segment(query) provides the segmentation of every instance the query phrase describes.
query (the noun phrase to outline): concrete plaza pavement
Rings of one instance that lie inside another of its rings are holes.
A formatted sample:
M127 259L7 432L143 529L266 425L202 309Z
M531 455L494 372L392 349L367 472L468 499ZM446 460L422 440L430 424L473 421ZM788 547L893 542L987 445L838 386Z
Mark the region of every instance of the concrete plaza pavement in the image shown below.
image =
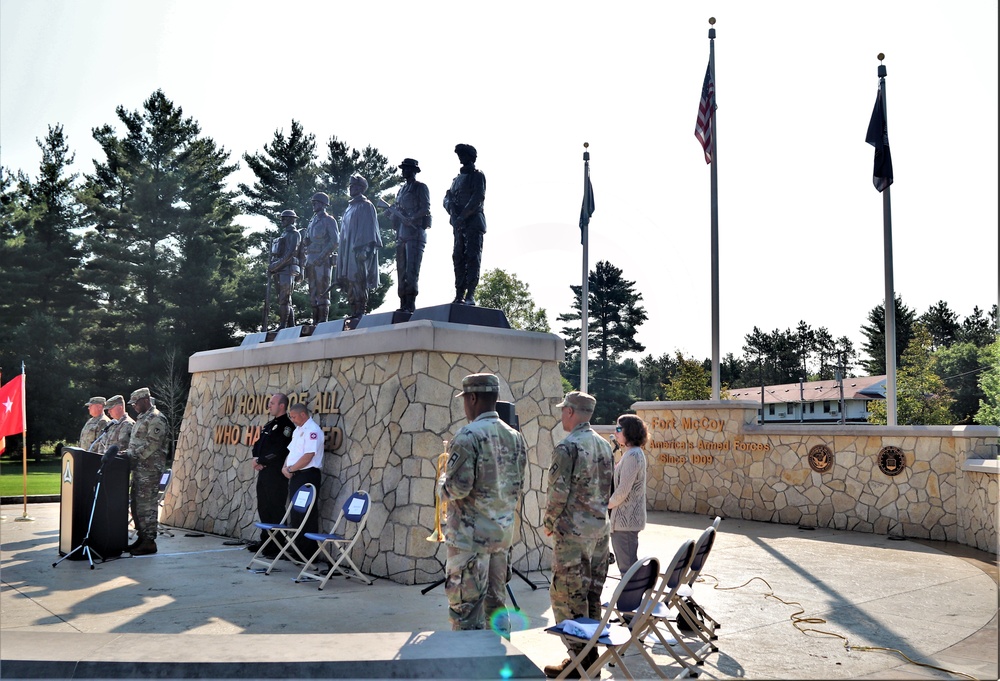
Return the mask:
M298 569L286 561L270 576L247 571L250 554L230 538L178 529L158 540L159 554L98 562L92 571L86 560L58 561L59 503L31 503L26 508L33 521L21 522L22 504L0 508L0 676L5 678L542 678L540 668L564 658L559 639L543 631L553 623L548 594L549 572L517 566L537 589L516 575L509 586L519 607L509 643L491 632L450 632L443 587L405 586L381 577L372 586L337 576L320 592L314 583L294 584ZM709 655L700 679L998 679L997 556L952 543L889 539L885 536L725 519L696 591L699 602L720 622L718 652ZM638 552L668 561L682 540L695 539L712 518L683 513L651 512ZM656 676L635 651L625 660L637 679ZM652 647L653 657L669 677L682 671L663 650ZM620 669L605 667L601 678L625 678Z

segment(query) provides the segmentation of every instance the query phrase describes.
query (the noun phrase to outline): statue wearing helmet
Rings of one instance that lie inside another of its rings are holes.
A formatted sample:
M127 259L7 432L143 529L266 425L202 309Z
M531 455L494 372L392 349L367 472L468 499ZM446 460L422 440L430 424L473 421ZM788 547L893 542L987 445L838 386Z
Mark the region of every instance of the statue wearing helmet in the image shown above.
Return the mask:
M295 325L291 296L296 281L301 280L301 264L299 260L300 233L294 228L298 217L294 210L284 210L281 214L281 219L284 230L280 236L272 241L269 276L274 276L277 283L279 311L279 329Z
M340 235L337 221L325 211L330 202L326 193L318 192L312 196L312 206L314 214L306 230L305 239L305 272L309 287L309 293L314 325L328 320L329 314L333 262Z

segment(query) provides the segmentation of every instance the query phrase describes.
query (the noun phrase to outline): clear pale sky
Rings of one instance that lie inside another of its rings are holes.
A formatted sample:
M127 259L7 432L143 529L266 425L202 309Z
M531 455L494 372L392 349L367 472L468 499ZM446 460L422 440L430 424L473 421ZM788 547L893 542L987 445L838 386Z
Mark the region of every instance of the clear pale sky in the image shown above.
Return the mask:
M721 352L741 355L745 335L753 329L794 328L800 319L861 344L867 311L884 300L882 196L872 186L873 149L864 140L878 85L878 52L886 53L889 138L896 176L891 189L895 291L919 313L943 299L962 317L998 302L998 21L996 0L947 2L905 1L817 3L785 2L429 2L240 1L0 0L0 164L36 176L46 125L63 123L79 172L88 173L98 152L91 128L116 121L115 106L136 110L159 87L238 161L299 119L321 149L332 134L356 148L374 145L394 163L416 157L431 192L433 219L422 271L419 306L447 303L453 298L452 237L440 200L460 166L452 148L461 141L476 146L487 183L484 269L501 268L524 280L557 333L583 272L578 217L582 198L582 144L589 141L596 208L591 224L590 268L607 259L641 292L649 318L637 334L647 353L711 357L710 172L693 132L709 50L707 19L716 16L720 264ZM232 182L254 180L244 163ZM393 291L381 312L399 305Z

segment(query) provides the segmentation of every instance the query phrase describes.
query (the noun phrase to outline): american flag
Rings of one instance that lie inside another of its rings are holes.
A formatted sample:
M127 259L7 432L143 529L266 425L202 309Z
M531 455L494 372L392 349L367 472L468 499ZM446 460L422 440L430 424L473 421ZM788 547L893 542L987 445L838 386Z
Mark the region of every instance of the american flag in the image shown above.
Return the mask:
M695 132L694 134L701 144L704 150L706 164L712 163L712 119L716 108L714 83L711 71L711 63L707 68L702 91Z

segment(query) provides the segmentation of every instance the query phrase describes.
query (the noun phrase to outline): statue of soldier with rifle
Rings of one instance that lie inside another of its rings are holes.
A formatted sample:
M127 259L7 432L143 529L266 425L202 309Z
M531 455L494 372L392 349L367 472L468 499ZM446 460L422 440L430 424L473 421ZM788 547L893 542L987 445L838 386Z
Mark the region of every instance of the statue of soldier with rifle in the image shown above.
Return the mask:
M266 294L263 331L267 331L267 320L269 305L271 277L274 277L278 287L279 329L294 326L295 322L291 297L295 283L301 280L301 265L299 257L301 236L294 226L298 217L294 210L285 210L280 214L284 232L272 241L268 270L268 281Z

